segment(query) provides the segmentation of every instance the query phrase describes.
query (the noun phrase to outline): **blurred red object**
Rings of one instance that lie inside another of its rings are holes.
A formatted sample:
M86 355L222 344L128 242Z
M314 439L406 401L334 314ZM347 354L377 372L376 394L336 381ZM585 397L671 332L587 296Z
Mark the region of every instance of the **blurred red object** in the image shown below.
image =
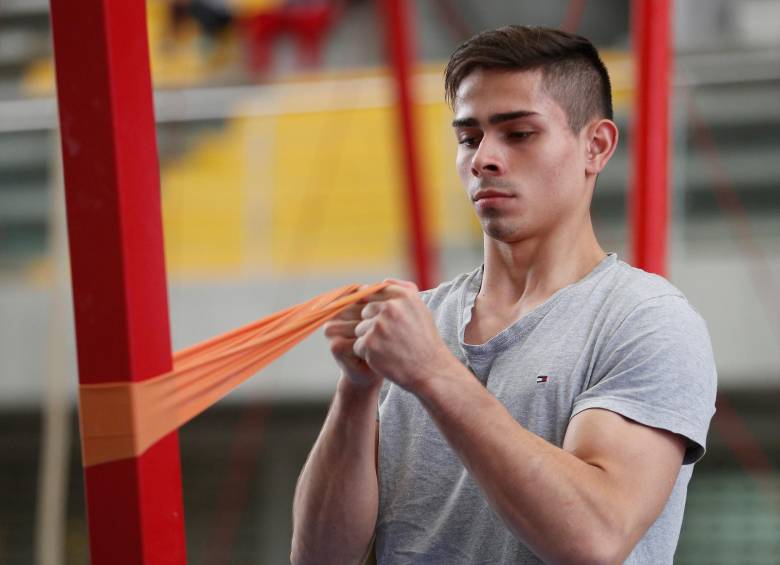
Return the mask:
M270 68L273 45L281 37L289 35L294 38L298 46L299 63L306 68L318 65L321 59L323 40L341 12L342 1L325 1L307 3L286 3L278 7L242 15L239 19L241 27L246 39L249 53L249 65L251 70L256 73L266 72Z

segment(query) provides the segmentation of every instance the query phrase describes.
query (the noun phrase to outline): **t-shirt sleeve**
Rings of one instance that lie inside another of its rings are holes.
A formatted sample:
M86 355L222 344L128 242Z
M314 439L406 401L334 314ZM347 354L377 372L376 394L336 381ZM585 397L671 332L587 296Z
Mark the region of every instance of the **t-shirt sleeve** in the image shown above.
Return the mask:
M610 410L641 424L679 434L688 440L684 464L694 463L704 455L708 428L715 409L716 371L710 339L705 323L682 296L668 295L645 300L627 315L597 354L590 386L575 399L572 416L588 409L599 408Z

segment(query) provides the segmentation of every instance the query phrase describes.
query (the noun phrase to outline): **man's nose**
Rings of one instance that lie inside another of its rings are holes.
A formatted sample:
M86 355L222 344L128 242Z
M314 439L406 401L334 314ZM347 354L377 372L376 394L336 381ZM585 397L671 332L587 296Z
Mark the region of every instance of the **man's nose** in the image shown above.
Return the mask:
M472 160L471 173L476 177L503 175L505 169L504 162L500 149L494 141L485 136L480 142L479 146L473 156Z

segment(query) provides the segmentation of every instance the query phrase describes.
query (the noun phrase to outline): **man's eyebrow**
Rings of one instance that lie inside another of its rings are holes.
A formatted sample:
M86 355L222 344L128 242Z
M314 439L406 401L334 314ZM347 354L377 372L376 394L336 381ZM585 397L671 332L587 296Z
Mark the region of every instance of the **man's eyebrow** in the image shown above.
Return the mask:
M538 112L522 110L520 111L516 111L496 114L492 115L488 118L488 122L493 125L512 120L540 115ZM453 120L452 127L475 127L479 126L479 122L476 118L470 117Z
M541 115L537 112L531 111L515 111L513 112L503 113L491 115L489 118L489 123L494 125L500 123L526 117L536 116Z
M468 118L454 119L452 122L452 128L467 127L475 127L479 125L479 121L475 118L472 117Z

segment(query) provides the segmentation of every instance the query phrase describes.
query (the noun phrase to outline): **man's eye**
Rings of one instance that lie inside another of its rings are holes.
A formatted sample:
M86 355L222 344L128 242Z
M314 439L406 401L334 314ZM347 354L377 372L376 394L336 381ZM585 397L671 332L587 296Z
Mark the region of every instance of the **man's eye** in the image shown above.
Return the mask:
M509 133L508 137L512 139L526 139L530 137L534 132L528 131L514 131Z
M458 139L458 143L466 147L473 148L478 146L479 142L477 138L473 137L463 137Z

